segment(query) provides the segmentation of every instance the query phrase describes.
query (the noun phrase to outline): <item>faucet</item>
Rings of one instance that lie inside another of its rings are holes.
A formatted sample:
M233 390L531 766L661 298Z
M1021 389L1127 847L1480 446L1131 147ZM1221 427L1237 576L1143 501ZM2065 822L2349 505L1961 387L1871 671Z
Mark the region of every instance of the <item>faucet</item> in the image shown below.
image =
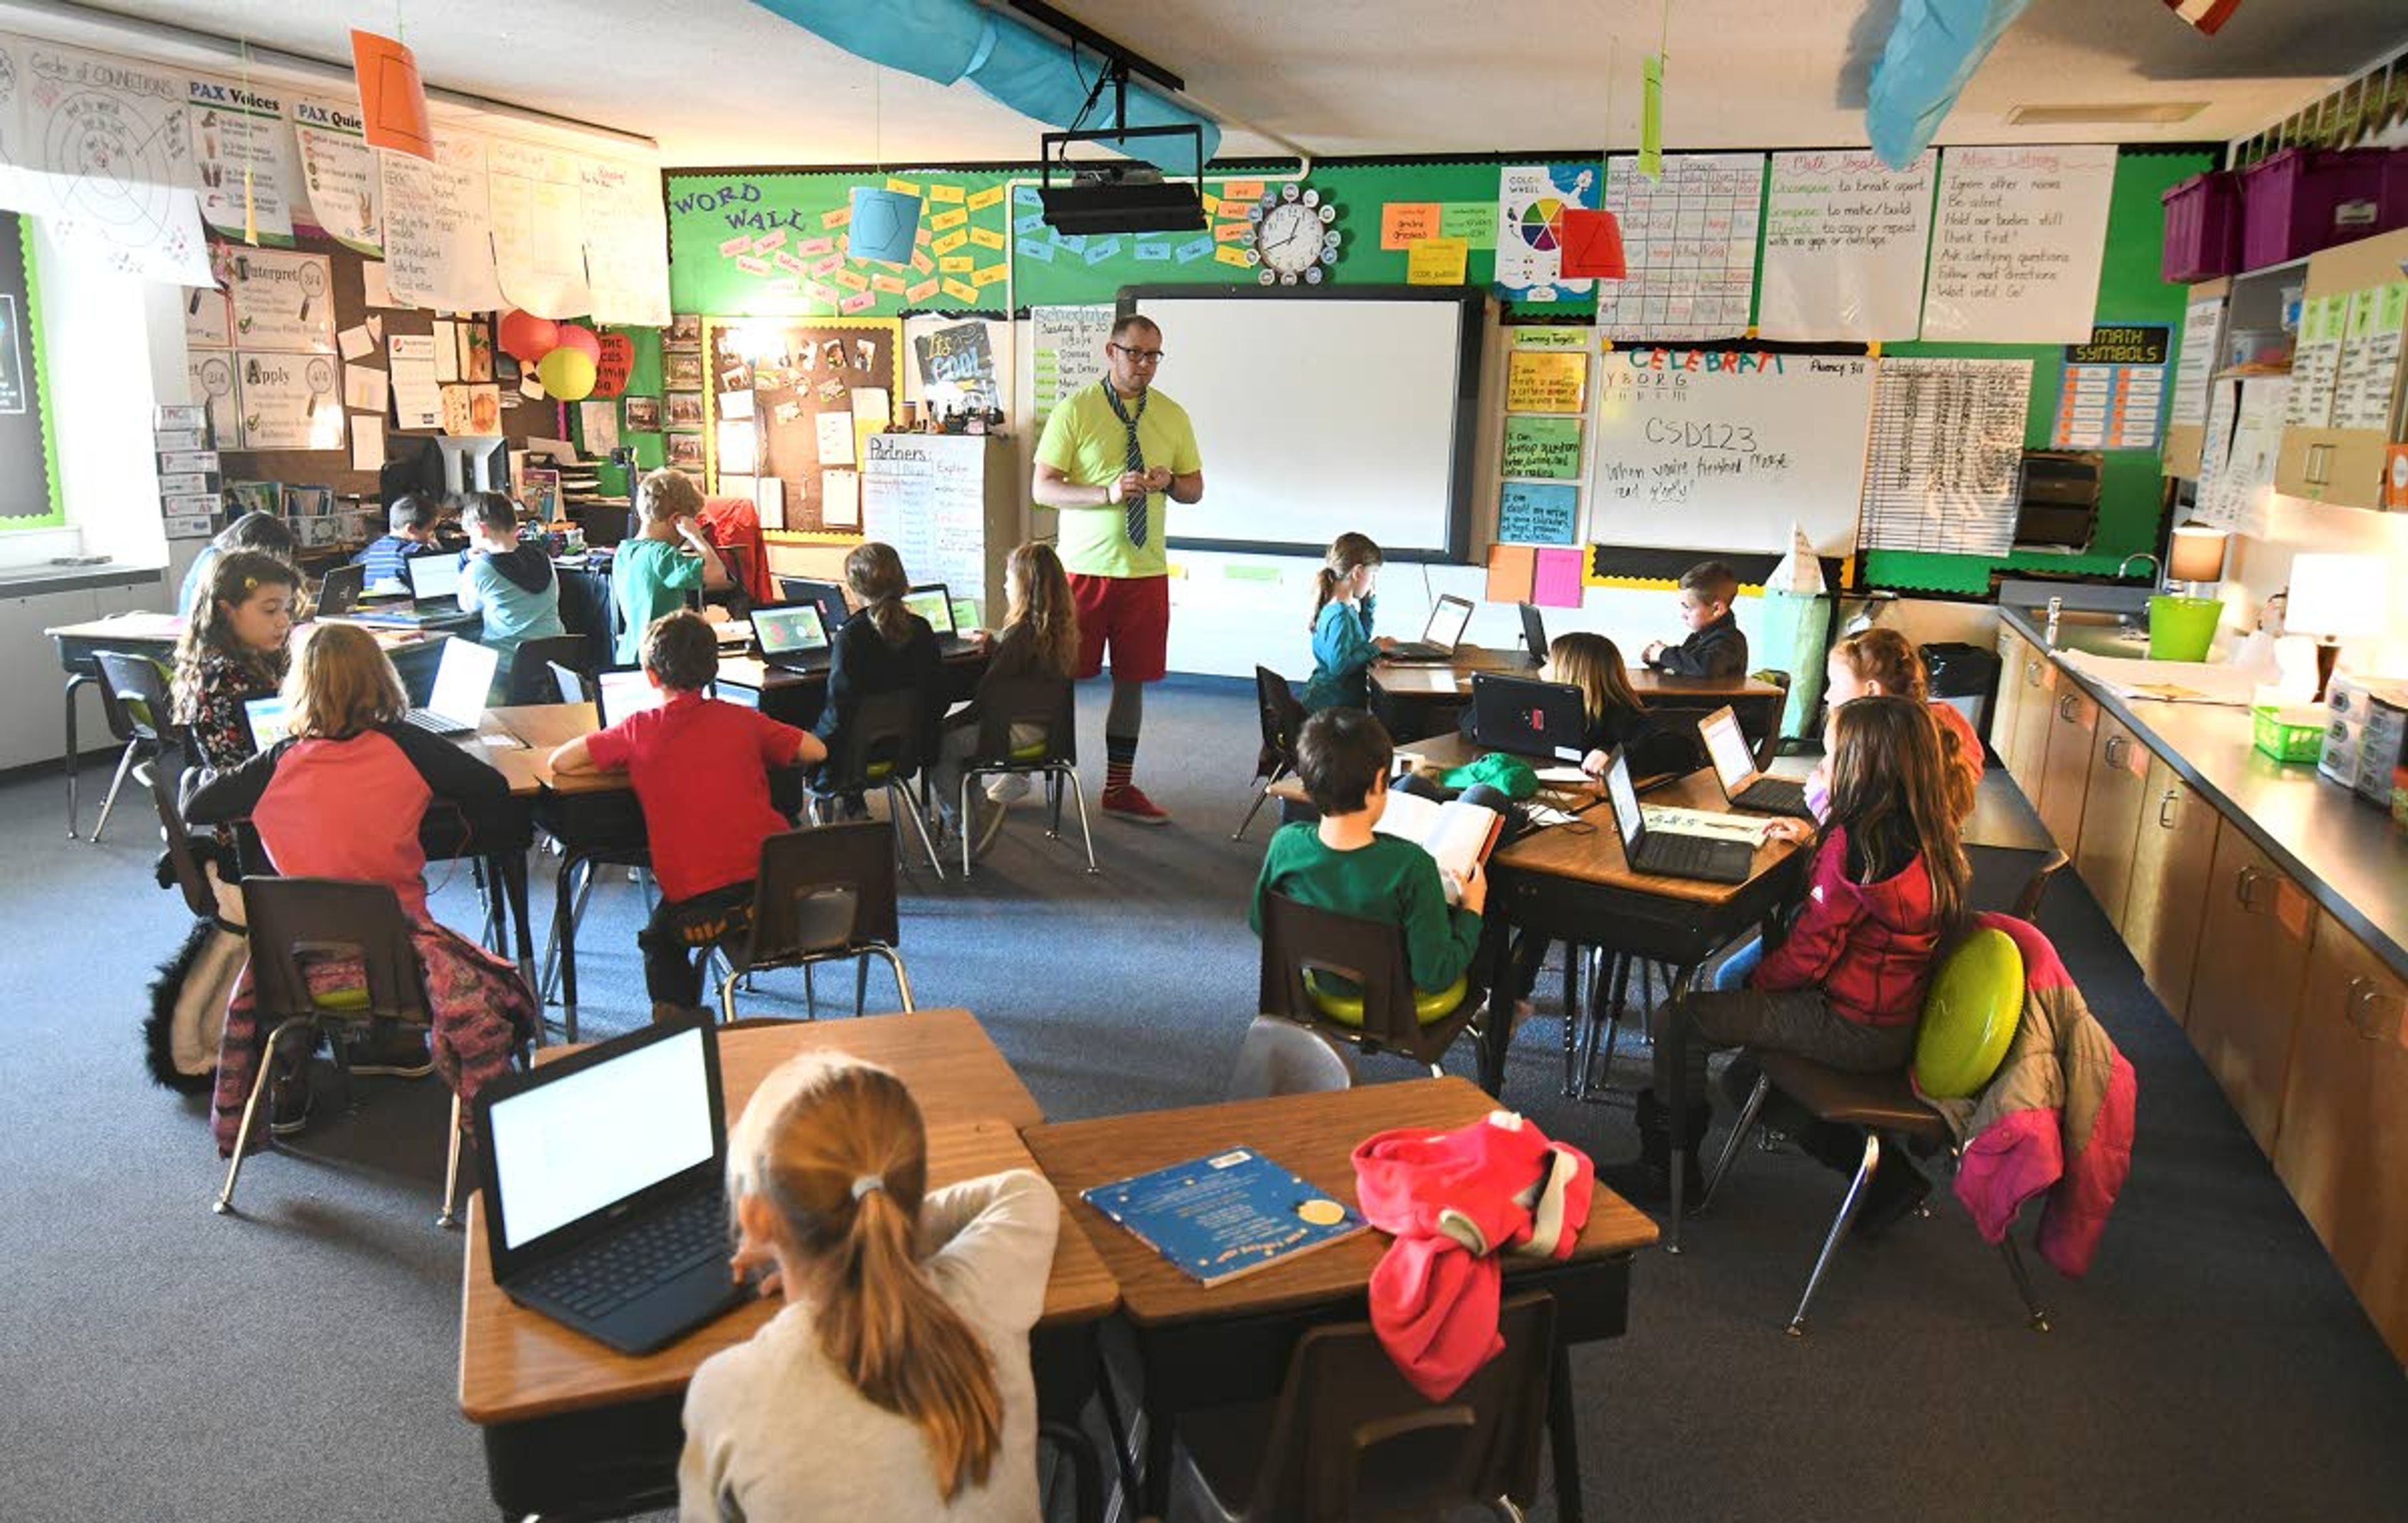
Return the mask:
M2116 573L2119 579L2127 575L2129 567L2135 560L2147 561L2152 567L2153 578L2161 573L2163 564L2159 556L2152 553L2142 552L2129 554L2119 563Z

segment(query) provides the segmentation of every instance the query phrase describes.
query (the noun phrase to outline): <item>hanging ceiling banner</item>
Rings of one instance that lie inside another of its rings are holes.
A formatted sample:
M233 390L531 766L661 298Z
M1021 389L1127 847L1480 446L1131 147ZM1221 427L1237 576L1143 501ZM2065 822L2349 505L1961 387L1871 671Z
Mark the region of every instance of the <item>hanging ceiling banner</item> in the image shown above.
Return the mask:
M670 322L668 241L659 172L654 166L617 159L587 158L580 163L584 253L593 318L595 322L662 327Z
M112 270L188 286L213 286L194 182L186 117L187 81L114 58L36 44L24 47L23 106L28 166L43 170L36 200L52 236L84 250Z
M290 106L306 195L296 198L295 220L363 253L381 256L383 250L381 181L376 152L366 143L363 117L356 104L325 98L298 97Z
M290 243L294 231L293 208L298 176L294 135L280 96L225 79L196 76L188 81L187 121L203 218L218 230L249 242Z
M583 217L580 156L567 151L496 136L489 142L486 160L492 229L493 260L501 293L510 305L539 317L559 319L587 315L590 306L582 233Z
M437 139L435 163L395 152L380 152L384 200L386 272L394 295L415 307L446 311L491 311L506 305L494 275L483 137L449 134Z

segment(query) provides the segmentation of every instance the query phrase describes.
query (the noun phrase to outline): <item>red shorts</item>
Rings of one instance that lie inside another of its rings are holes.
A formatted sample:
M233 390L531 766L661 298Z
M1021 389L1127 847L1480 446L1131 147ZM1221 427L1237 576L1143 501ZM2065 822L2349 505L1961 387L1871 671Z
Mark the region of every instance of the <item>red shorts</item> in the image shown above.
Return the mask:
M1110 646L1112 676L1115 680L1149 682L1161 680L1167 673L1167 639L1169 611L1167 576L1117 578L1068 573L1068 581L1079 621L1080 653L1074 676L1084 680L1102 671L1107 642Z

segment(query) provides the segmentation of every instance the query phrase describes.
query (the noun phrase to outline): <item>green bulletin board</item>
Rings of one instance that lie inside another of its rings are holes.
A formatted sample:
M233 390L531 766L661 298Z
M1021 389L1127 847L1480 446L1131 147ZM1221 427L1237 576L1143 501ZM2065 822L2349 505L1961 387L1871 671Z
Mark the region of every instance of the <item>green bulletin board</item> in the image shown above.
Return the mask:
M65 522L58 483L57 453L43 361L38 280L30 223L11 213L0 213L0 532L53 527Z

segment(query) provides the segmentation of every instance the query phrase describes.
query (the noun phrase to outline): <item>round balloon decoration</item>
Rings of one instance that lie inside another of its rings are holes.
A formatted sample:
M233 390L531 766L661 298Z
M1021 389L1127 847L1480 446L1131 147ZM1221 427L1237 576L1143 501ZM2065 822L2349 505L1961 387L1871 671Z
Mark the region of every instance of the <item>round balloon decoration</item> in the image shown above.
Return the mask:
M597 377L595 358L579 349L563 345L543 356L537 366L538 378L550 396L563 402L580 401L592 394Z
M602 349L600 338L592 328L571 323L557 324L555 346L575 349L598 365Z
M523 363L533 364L560 345L559 325L552 320L537 317L523 310L512 309L501 317L498 326L497 340L502 351Z

